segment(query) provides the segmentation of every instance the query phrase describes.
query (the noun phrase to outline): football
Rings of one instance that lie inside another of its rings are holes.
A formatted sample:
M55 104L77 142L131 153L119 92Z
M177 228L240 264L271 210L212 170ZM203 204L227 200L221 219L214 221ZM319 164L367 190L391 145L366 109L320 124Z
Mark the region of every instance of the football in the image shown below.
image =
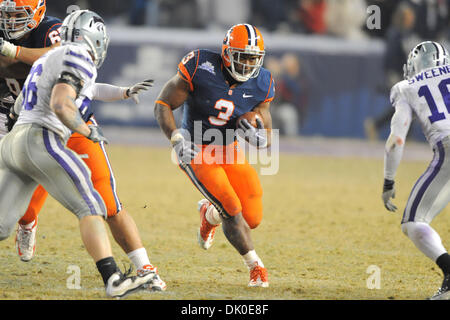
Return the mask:
M236 122L236 127L239 128L239 124L241 120L246 119L247 119L250 124L256 128L257 126L257 124L256 119L261 117L255 112L253 112L251 111L244 114L239 117Z

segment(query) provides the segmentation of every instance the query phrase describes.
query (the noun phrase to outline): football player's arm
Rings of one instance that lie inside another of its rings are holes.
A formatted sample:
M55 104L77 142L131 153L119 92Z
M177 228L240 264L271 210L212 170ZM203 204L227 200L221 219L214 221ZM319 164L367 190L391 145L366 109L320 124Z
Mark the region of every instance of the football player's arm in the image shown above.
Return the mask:
M75 102L77 96L77 92L73 85L66 83L59 82L53 87L50 102L50 106L62 123L72 131L77 132L84 136L89 137L91 130L82 118L77 106Z
M412 112L410 107L404 102L400 102L396 104L395 111L391 121L391 131L385 145L384 166L384 178L391 181L395 179L396 172L402 157L406 138L412 119Z
M103 83L95 83L93 90L93 99L102 101L107 102L112 102L126 99L131 98L138 104L139 102L138 95L142 92L147 90L153 86L153 80L149 79L138 83L129 87L121 87L109 84Z
M410 126L412 118L412 111L408 104L404 101L400 101L395 104L396 110L391 121L391 131L385 145L384 164L384 175L382 199L386 209L393 212L397 210L397 207L392 203L391 198L395 198L395 183L394 181L396 172L402 157L406 136Z
M39 58L44 54L53 48L59 46L61 42L56 42L50 45L46 46L42 48L30 48L21 46L17 46L3 39L0 39L0 54L5 57L12 59L16 61L31 65Z
M171 139L174 132L177 129L175 120L173 115L173 111L182 105L188 97L190 90L189 84L177 74L165 84L158 97L155 103L154 111L155 117L159 124L161 129L168 139Z
M58 42L49 47L39 48L34 48L20 47L20 50L17 52L16 59L17 60L24 63L29 65L33 65L34 62L47 52L55 47L61 46L59 42Z
M253 111L258 113L261 117L263 122L264 128L266 131L267 140L267 144L266 147L270 147L271 143L272 120L270 112L270 102L263 102L256 106L253 110Z

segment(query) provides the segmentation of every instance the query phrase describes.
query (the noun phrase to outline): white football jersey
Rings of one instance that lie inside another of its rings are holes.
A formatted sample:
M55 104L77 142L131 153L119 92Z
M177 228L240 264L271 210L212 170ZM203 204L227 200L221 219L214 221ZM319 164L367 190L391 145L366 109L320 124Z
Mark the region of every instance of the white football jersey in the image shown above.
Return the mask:
M404 80L393 86L390 97L393 107L404 108L410 108L420 123L424 134L429 143L433 146L445 137L450 135L450 65L446 65L427 69L415 75L409 80Z
M50 107L50 101L52 90L61 73L65 71L73 75L82 80L83 86L76 100L76 104L82 116L89 109L85 102L90 102L93 97L93 88L97 75L97 70L88 51L83 46L72 43L55 48L46 53L34 63L26 80L22 91L23 97L22 107L16 125L30 123L35 123L55 132L66 142L72 132L59 119Z

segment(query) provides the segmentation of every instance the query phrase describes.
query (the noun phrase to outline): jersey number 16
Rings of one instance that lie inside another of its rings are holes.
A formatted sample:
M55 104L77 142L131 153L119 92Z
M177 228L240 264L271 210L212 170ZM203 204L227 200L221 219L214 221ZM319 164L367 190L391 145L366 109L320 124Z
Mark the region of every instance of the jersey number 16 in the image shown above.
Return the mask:
M432 94L428 86L426 85L420 87L418 93L419 97L425 97L432 115L428 117L431 123L432 123L446 118L444 113L440 112L439 111L436 104ZM448 78L443 80L439 83L438 87L440 91L448 113L450 113L450 93L448 87L450 84L450 78Z

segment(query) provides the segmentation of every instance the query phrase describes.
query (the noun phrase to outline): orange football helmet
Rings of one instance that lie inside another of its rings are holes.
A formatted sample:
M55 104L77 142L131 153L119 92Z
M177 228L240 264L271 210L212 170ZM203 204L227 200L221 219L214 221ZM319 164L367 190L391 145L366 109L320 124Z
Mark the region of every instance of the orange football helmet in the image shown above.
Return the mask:
M5 0L0 3L0 28L4 33L7 39L17 39L22 38L25 34L34 29L38 26L44 17L46 9L46 0Z
M222 54L221 54L224 65L232 77L239 82L244 82L250 79L258 76L261 67L263 63L263 59L265 54L264 47L264 40L259 30L255 27L249 24L238 24L229 29L224 38L222 48Z

